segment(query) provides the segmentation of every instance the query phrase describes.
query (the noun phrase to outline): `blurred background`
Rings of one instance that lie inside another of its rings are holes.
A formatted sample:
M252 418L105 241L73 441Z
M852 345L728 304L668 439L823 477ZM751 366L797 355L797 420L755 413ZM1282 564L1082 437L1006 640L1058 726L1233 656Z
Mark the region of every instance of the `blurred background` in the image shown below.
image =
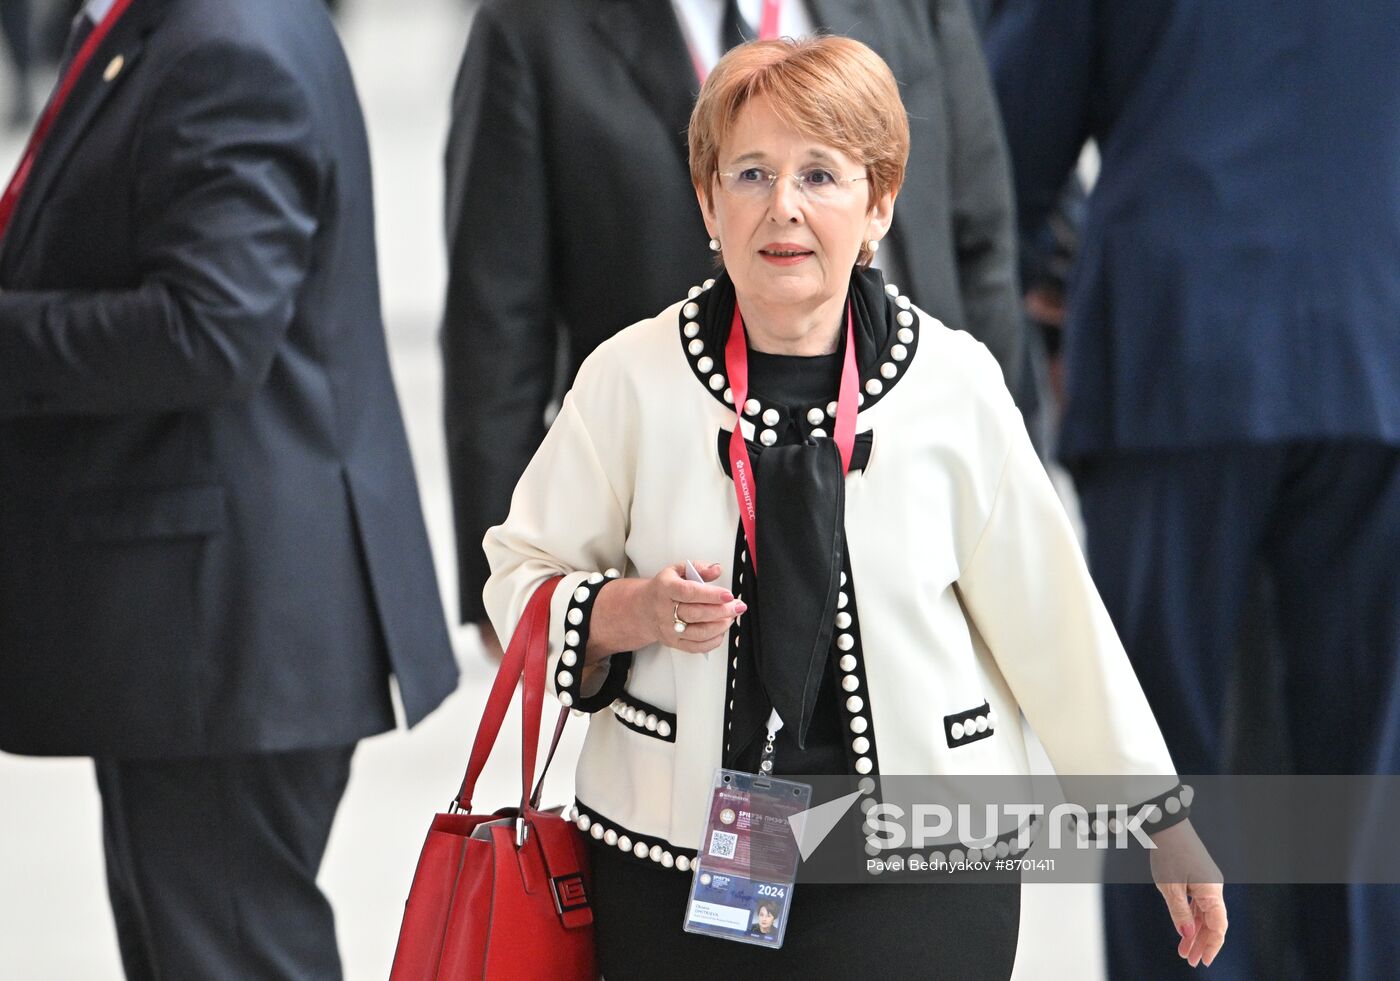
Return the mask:
M441 370L437 342L446 278L442 228L442 162L451 90L475 4L466 0L342 0L337 13L368 121L374 163L381 281L393 366L412 446L446 609L455 613L457 581L441 419ZM387 977L405 897L427 824L457 788L492 671L473 629L459 627L455 639L464 677L459 691L413 733L392 733L361 744L323 868L322 882L334 904L347 979L365 981ZM0 979L119 979L121 972L103 873L99 803L90 760L30 760L0 754ZM1093 979L1103 977L1098 889L1091 886L1038 886L1027 888L1016 976L1023 979ZM0 57L0 111L10 123L0 133L0 171L8 178L29 131L11 49ZM507 722L497 758L478 794L486 801L507 801L513 794L509 762L519 754L518 723ZM553 768L547 798L555 803L572 800L572 767L587 721L575 718ZM41 102L53 81L53 70L35 49L28 87L29 109ZM31 34L41 47L61 3L31 0ZM1161 921L1163 944L1174 940L1165 912ZM12 0L0 0L0 6L13 14Z

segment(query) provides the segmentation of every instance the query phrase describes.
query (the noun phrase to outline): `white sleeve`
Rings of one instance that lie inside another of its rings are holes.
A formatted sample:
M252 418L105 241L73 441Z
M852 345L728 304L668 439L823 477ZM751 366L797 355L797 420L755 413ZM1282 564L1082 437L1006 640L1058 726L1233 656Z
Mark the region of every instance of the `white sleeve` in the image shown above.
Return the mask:
M985 351L978 350L977 387L995 421L985 429L1005 441L1000 468L985 525L961 568L958 587L964 606L1060 775L1163 776L1161 790L1176 786L1175 771L1161 733L1105 607L1093 583L1070 522L1040 460L1036 456L1019 415Z
M628 508L606 470L571 392L541 445L516 486L507 520L487 532L483 545L492 572L483 591L484 605L503 645L507 644L534 589L550 576L563 575L551 602L547 690L567 706L594 712L610 704L623 684L632 655L616 655L585 670L583 666L589 619L597 592L624 570Z

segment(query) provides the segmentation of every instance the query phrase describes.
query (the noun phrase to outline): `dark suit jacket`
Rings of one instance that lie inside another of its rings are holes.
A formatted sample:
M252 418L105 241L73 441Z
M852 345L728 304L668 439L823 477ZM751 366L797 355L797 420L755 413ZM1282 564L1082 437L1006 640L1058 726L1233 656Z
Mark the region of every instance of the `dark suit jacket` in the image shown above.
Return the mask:
M393 725L387 674L396 672L408 721L417 721L453 689L457 678L388 362L379 308L366 136L347 65L324 8L314 0L135 0L88 67L38 160L0 253L0 745L14 752L135 757L266 751L347 743ZM103 70L120 55L125 67L108 82Z
M1070 458L1115 451L1322 438L1400 441L1400 84L1400 4L1255 0L1006 0L988 39L1012 152L1023 227L1034 228L1044 219L1087 137L1097 139L1103 166L1088 206L1070 298L1068 333L1068 400L1061 451Z
M544 433L543 411L556 389L556 358L562 360L566 382L593 348L624 326L660 311L714 272L705 231L689 178L685 133L699 83L669 0L487 0L476 15L456 88L447 159L447 228L450 280L442 338L446 371L446 424L457 532L463 621L483 619L480 593L489 572L480 544L487 529L505 518L512 489ZM966 328L990 347L1014 387L1022 361L1008 169L1000 127L977 36L964 0L811 0L817 25L864 41L890 62L909 113L913 137L908 172L887 246L890 276L914 301L952 326ZM563 359L556 338L568 339Z

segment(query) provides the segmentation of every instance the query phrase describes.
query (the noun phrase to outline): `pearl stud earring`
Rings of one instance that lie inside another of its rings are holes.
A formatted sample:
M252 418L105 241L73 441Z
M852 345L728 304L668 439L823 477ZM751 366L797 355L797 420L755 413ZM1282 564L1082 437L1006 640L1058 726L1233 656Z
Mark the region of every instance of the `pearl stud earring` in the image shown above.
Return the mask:
M721 251L721 242L716 238L711 237L708 244L711 251L717 253Z

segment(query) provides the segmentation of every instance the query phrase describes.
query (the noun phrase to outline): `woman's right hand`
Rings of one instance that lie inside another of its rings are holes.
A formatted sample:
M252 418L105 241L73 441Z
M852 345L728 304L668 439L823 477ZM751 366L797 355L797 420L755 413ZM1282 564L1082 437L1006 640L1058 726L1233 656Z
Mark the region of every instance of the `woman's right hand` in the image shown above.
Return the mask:
M615 653L638 649L656 643L692 653L704 653L716 648L736 618L746 611L747 606L724 587L713 584L723 572L719 563L694 563L705 583L692 582L684 578L685 562L665 567L651 579L619 579L599 592L592 611L585 663L594 663ZM684 631L676 631L675 618L685 622Z

